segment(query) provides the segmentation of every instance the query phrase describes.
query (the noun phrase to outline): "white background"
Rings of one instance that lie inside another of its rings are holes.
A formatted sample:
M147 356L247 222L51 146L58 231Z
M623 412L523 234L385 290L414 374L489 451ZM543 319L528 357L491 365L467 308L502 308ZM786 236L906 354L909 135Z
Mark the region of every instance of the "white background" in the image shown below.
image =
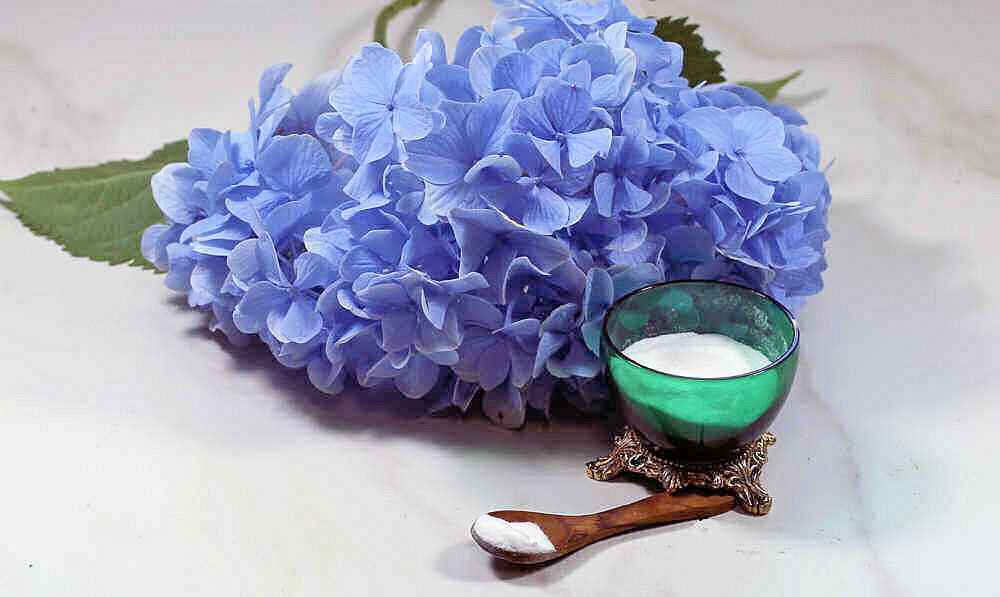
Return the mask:
M702 524L685 523L611 539L542 569L521 570L494 563L469 540L468 527L479 513L503 507L586 513L644 496L647 489L628 482L602 484L587 480L581 465L605 450L606 430L580 422L532 423L520 433L491 427L480 418L420 420L411 405L368 394L332 401L311 390L300 373L284 371L262 348L233 349L204 330L204 321L148 272L72 258L0 209L0 595L493 595L514 591L559 595L985 595L995 593L998 476L994 434L1000 421L997 246L1000 119L996 32L1000 14L989 2L678 2L633 2L636 13L691 15L734 79L771 78L805 68L783 99L800 107L822 140L825 158L836 158L827 290L802 312L803 360L791 397L773 429L779 437L764 475L776 505L762 520L732 512ZM146 153L198 126L243 128L259 72L274 61L292 61L292 86L342 62L369 37L379 0L292 2L157 0L129 3L2 0L0 24L0 178ZM494 12L485 0L449 0L430 21L452 44L467 25L488 22ZM390 37L400 40L412 16L397 20Z

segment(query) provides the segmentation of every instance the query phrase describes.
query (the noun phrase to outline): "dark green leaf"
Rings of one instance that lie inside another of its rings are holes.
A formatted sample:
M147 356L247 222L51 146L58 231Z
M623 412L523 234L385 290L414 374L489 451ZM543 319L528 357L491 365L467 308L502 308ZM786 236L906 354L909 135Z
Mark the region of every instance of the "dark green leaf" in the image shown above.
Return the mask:
M149 225L163 221L163 215L153 200L149 178L167 163L187 161L187 142L182 140L166 145L143 160L111 162L93 167L55 170L33 174L20 179L0 182L0 190L11 199L3 204L17 215L24 225L34 232L55 241L71 254L114 264L123 263L148 268L154 267L142 257L139 246L142 233Z
M770 81L762 82L739 82L738 84L755 89L769 101L773 101L783 87L801 75L803 71L799 70L785 77Z
M678 43L684 49L684 64L682 75L693 85L697 85L702 82L713 83L720 83L726 81L722 75L724 69L717 59L719 51L706 49L703 38L697 33L698 25L687 22L687 17L679 18L665 17L657 20L657 25L654 34L664 40Z

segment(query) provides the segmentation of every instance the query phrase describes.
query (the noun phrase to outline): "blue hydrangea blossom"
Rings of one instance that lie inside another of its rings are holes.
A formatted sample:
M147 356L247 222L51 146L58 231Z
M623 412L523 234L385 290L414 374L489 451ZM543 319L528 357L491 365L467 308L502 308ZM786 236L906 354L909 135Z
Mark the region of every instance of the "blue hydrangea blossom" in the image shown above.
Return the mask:
M258 337L285 367L303 369L317 389L333 395L352 385L426 401L428 410L468 409L477 399L493 422L519 427L532 409L547 414L554 394L585 410L601 405L601 367L598 356L601 319L614 301L632 290L657 281L696 278L734 281L763 290L794 309L822 288L827 210L831 197L814 136L799 113L736 84L707 85L682 78L682 47L654 36L655 21L634 16L621 0L494 0L499 13L491 27L472 27L460 36L450 59L441 34L420 30L410 63L378 44L365 45L341 71L328 71L295 93L281 84L291 65L277 64L262 75L257 98L250 102L250 125L245 131L192 130L187 163L169 165L152 178L153 195L167 222L149 227L142 240L143 255L167 274L165 284L211 315L210 326L239 344Z

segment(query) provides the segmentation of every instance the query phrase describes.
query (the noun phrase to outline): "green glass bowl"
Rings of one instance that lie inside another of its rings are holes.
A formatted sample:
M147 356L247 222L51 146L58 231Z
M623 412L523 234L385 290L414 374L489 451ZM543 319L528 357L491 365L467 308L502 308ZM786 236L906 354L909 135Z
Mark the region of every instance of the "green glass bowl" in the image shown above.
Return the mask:
M603 324L601 351L610 387L625 421L662 449L667 457L678 460L709 462L726 458L735 450L759 437L773 421L786 399L796 373L800 332L793 315L775 300L753 289L731 283L712 281L676 281L647 286L624 296L609 309ZM645 367L624 355L623 351L632 343L651 336L683 332L712 333L722 334L762 352L772 362L764 368L737 376L722 378L695 378L669 374Z

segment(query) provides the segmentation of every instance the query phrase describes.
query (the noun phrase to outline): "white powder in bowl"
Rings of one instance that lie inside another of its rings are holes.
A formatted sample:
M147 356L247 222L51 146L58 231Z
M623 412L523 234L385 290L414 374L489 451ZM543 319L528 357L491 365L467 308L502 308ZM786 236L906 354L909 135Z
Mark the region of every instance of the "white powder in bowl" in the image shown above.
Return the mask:
M722 334L702 334L691 332L682 332L644 338L628 346L623 352L629 358L642 365L662 372L686 377L705 378L717 378L741 375L766 367L772 362L763 354L751 347Z
M477 518L473 526L474 533L482 540L497 548L508 551L523 553L550 553L556 551L554 546L545 533L536 523L528 522L511 522L485 514Z

